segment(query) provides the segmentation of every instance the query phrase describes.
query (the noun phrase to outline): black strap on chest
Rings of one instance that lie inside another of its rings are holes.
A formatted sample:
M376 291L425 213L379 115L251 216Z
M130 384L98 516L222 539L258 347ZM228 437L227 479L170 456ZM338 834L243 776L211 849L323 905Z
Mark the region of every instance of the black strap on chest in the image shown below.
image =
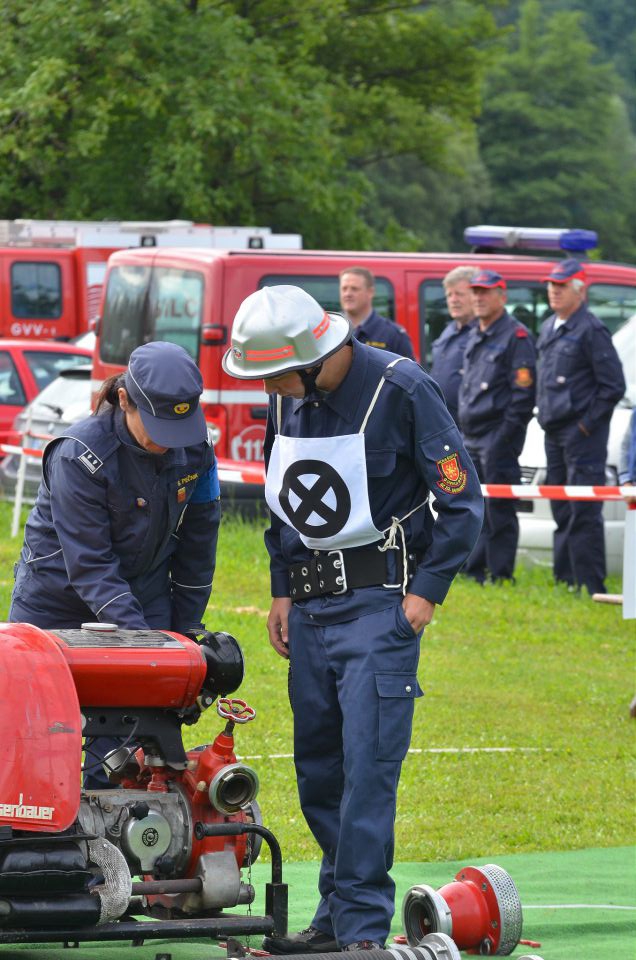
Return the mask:
M403 576L403 563L401 551L395 550L381 552L375 544L365 547L326 551L314 551L312 558L304 562L294 564L289 567L290 598L295 602L319 596L343 594L348 590L371 586L383 586L389 588L402 588ZM416 554L408 554L409 576L414 573L418 560Z

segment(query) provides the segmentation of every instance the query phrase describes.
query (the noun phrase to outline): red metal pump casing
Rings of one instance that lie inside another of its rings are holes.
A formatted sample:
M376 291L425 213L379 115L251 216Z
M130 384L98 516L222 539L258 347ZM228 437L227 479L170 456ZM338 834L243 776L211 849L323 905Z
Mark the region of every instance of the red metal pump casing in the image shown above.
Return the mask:
M108 631L82 631L81 642L77 637L78 631L57 630L50 635L66 659L74 681L80 706L121 707L129 706L185 709L196 701L206 676L206 661L198 644L187 637L165 631L125 631L132 636L122 645L119 631L117 645L110 644ZM160 652L160 656L153 656L153 651Z
M82 723L81 707L151 707L184 709L195 703L206 676L206 662L199 645L185 636L155 631L128 632L127 640L113 643L108 633L84 631L45 631L30 624L0 624L0 692L5 708L0 714L0 823L38 832L61 831L69 828L79 812Z

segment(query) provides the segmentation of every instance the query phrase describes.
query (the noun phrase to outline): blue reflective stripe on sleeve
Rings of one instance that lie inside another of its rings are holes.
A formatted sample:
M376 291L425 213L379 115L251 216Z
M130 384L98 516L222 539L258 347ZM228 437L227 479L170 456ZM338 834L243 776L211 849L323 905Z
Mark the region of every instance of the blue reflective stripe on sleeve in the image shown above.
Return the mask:
M218 477L216 461L208 472L201 477L197 482L190 503L206 503L217 499L220 494L220 487Z

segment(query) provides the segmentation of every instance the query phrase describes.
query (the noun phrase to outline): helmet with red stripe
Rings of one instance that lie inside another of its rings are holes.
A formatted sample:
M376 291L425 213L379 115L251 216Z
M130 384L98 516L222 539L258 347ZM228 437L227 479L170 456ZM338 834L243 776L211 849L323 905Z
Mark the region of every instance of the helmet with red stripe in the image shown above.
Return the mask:
M279 376L288 372L305 370L316 366L339 349L352 336L349 321L339 314L328 313L302 288L290 285L265 286L247 297L242 303L233 322L230 348L223 357L223 368L229 374L240 379L261 379Z

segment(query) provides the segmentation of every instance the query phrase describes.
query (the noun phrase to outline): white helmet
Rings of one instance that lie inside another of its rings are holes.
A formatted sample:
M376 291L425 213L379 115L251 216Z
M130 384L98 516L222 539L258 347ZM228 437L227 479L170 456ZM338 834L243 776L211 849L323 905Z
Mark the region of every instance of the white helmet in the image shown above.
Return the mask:
M231 346L222 359L223 370L239 379L262 379L314 367L339 349L351 336L350 322L340 315L327 313L304 289L291 285L265 286L247 297L240 306L233 323L231 337Z

